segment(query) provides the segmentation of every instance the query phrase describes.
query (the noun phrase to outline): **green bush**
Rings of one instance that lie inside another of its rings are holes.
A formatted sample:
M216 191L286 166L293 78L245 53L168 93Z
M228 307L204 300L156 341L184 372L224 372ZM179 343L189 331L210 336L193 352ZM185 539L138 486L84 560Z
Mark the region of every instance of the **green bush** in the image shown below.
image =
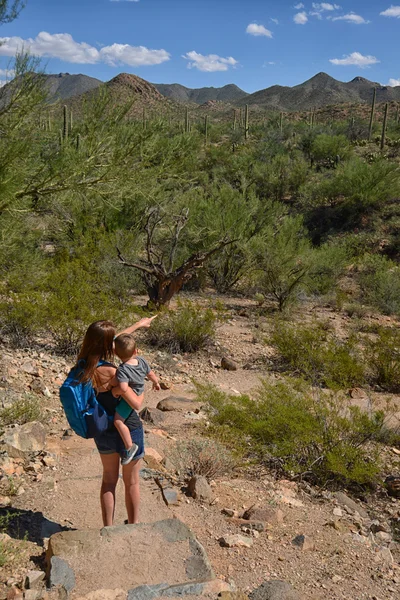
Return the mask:
M27 395L13 401L13 403L8 407L0 410L0 427L15 424L22 425L29 422L41 420L41 408L39 400L36 396Z
M187 352L194 352L205 347L215 334L215 329L218 319L222 317L221 309L215 313L211 307L206 308L190 301L179 301L176 310L164 310L154 322L148 333L148 340L151 344L160 348L165 348L172 353Z
M348 139L343 135L336 135L336 136L325 134L321 134L316 136L311 145L311 154L316 161L335 161L338 156L341 160L345 160L351 155L351 146Z
M358 407L350 406L343 396L321 393L317 395L300 380L292 380L290 384L286 382L271 384L264 381L253 398L247 395L229 396L211 386L199 386L199 399L210 404L211 432L221 440L227 429L236 440L237 445L249 455L280 468L286 474L300 476L319 484L335 483L345 485L353 484L368 485L375 483L379 472L378 454L371 443L379 435L384 423L384 412L363 413Z
M323 323L315 322L311 325L290 325L283 322L278 322L273 333L272 340L289 369L300 374L313 383L339 389L363 384L365 380L365 366L360 360L354 337L350 337L347 341L340 341L331 333L326 328Z
M396 393L400 393L400 333L399 329L383 328L379 332L377 338L369 341L367 349L370 367L374 381L385 390L391 392Z
M359 281L363 294L364 301L378 308L383 314L392 315L390 314L400 315L400 267L395 263L385 257L377 255L373 256L369 255L364 260L360 268Z

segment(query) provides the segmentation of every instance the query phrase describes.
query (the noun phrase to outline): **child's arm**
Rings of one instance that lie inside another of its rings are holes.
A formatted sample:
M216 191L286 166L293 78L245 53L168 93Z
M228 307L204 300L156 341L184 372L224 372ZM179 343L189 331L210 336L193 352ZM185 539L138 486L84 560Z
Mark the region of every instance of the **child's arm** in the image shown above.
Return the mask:
M153 390L158 391L161 389L160 386L158 379L154 372L151 369L150 371L147 375L148 379L153 383L153 387L152 385Z

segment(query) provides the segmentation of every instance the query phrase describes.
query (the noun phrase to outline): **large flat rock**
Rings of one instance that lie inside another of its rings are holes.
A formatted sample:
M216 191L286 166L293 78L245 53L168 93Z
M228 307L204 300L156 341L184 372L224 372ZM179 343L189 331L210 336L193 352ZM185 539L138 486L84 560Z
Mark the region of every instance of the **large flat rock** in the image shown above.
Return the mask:
M164 588L200 581L209 581L215 578L204 549L196 539L190 529L178 519L168 519L151 523L107 527L100 530L78 530L57 533L50 538L47 555L50 585L63 585L63 576L68 582L68 591L73 592L74 596L82 596L94 590L105 589L121 589L129 591L142 586L160 586ZM71 581L75 582L71 590Z

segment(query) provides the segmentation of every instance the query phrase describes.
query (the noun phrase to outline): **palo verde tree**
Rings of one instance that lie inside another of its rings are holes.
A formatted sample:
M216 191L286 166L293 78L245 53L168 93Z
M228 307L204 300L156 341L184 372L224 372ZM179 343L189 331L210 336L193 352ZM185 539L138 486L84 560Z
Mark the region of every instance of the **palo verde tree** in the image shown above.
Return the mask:
M157 306L167 305L173 297L193 275L195 271L220 252L238 241L256 215L259 205L257 198L253 194L250 198L226 185L221 187L213 186L205 190L193 188L165 197L157 202L151 201L146 207L144 215L133 236L138 242L137 251L133 252L125 236L124 247L118 247L119 262L126 267L135 269L141 273L151 303Z
M0 24L8 23L12 21L17 18L20 12L24 7L26 3L22 0L12 0L14 1L6 0L0 0Z

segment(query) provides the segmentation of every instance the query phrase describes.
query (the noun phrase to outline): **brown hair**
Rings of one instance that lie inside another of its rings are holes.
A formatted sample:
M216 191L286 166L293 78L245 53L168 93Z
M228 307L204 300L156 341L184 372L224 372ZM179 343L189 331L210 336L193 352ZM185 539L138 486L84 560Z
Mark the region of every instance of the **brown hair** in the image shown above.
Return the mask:
M80 380L84 383L90 382L96 387L96 368L100 360L112 360L114 352L113 345L114 338L116 333L116 329L113 323L109 321L103 320L92 323L87 330L83 342L81 349L78 356L78 363L83 360L85 363Z
M127 360L132 357L136 349L136 343L134 337L130 334L120 334L115 340L115 354L123 361Z

